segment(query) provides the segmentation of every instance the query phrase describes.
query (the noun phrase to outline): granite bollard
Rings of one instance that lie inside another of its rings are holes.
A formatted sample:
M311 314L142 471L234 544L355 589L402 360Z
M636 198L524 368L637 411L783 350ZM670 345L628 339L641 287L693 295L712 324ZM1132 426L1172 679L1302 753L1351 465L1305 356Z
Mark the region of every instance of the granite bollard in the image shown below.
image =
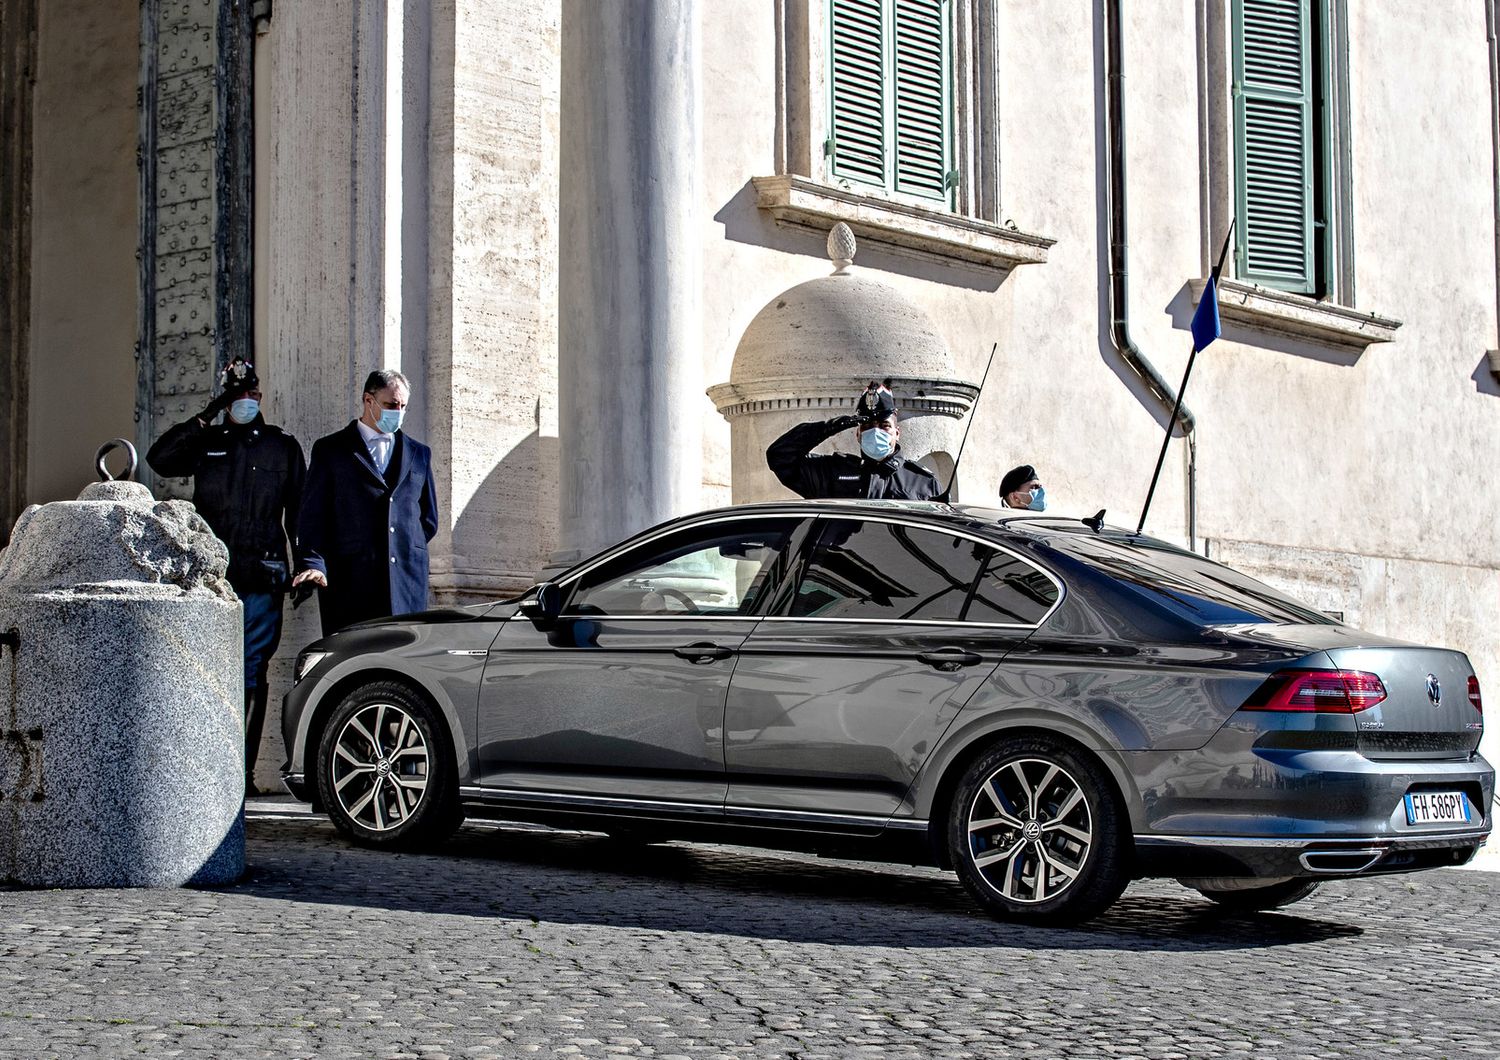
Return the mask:
M30 507L17 520L9 546L0 555L0 881L32 886L75 887L174 886L233 882L244 872L241 606L225 578L228 552L188 501L156 501L141 483L108 480L85 487L78 500Z

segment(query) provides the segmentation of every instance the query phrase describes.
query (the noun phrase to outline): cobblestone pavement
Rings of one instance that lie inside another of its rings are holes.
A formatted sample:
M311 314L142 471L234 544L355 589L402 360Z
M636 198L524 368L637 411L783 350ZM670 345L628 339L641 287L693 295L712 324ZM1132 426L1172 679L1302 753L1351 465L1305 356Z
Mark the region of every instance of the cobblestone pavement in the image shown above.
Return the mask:
M233 888L172 891L0 891L0 1055L456 1056L527 1055L696 1057L1475 1056L1500 1054L1500 874L1446 871L1329 886L1288 913L1228 917L1169 880L1134 885L1115 909L1081 931L1009 927L977 914L951 875L685 843L637 849L585 835L469 826L439 855L391 855L348 847L322 818L251 821L248 877Z

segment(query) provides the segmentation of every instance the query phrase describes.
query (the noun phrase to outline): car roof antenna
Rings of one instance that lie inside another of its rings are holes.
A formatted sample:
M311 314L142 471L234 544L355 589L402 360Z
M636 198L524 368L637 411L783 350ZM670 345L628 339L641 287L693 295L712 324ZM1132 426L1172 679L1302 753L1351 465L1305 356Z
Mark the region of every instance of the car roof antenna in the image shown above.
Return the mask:
M1094 516L1084 518L1082 522L1096 533L1100 533L1103 527L1106 510L1101 508Z
M993 345L984 373L970 409L968 419L958 452L955 457L953 467L948 484L937 499L944 503L950 503L951 492L956 482L957 470L963 454L969 432L971 428L978 402L981 395L998 347L998 340Z

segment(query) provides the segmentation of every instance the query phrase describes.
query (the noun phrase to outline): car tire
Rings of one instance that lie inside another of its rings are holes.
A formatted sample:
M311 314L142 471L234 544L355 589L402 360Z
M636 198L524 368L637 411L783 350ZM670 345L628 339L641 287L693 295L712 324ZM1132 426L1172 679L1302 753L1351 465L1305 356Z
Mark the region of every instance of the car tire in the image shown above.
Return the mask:
M1008 738L987 750L966 771L958 785L948 815L949 851L959 878L972 897L993 916L1005 920L1041 924L1077 924L1103 911L1117 900L1130 880L1129 851L1122 808L1114 785L1098 762L1069 744L1046 736Z
M1266 911L1290 905L1306 898L1316 891L1322 881L1303 877L1275 882L1261 887L1237 887L1226 889L1198 886L1194 887L1199 893L1225 909L1240 912Z
M458 798L455 757L447 724L426 700L404 684L382 680L359 687L341 700L324 728L317 755L317 782L320 799L336 828L355 842L372 847L411 849L435 845L449 838L463 820Z

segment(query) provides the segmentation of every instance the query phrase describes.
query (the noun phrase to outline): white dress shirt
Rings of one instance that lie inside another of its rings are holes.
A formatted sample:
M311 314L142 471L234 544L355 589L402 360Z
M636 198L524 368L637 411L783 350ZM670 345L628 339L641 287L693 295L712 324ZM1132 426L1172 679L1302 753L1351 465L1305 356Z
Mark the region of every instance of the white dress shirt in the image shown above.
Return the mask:
M383 475L389 463L393 448L394 436L370 427L361 420L356 420L357 426L369 453L378 471Z

